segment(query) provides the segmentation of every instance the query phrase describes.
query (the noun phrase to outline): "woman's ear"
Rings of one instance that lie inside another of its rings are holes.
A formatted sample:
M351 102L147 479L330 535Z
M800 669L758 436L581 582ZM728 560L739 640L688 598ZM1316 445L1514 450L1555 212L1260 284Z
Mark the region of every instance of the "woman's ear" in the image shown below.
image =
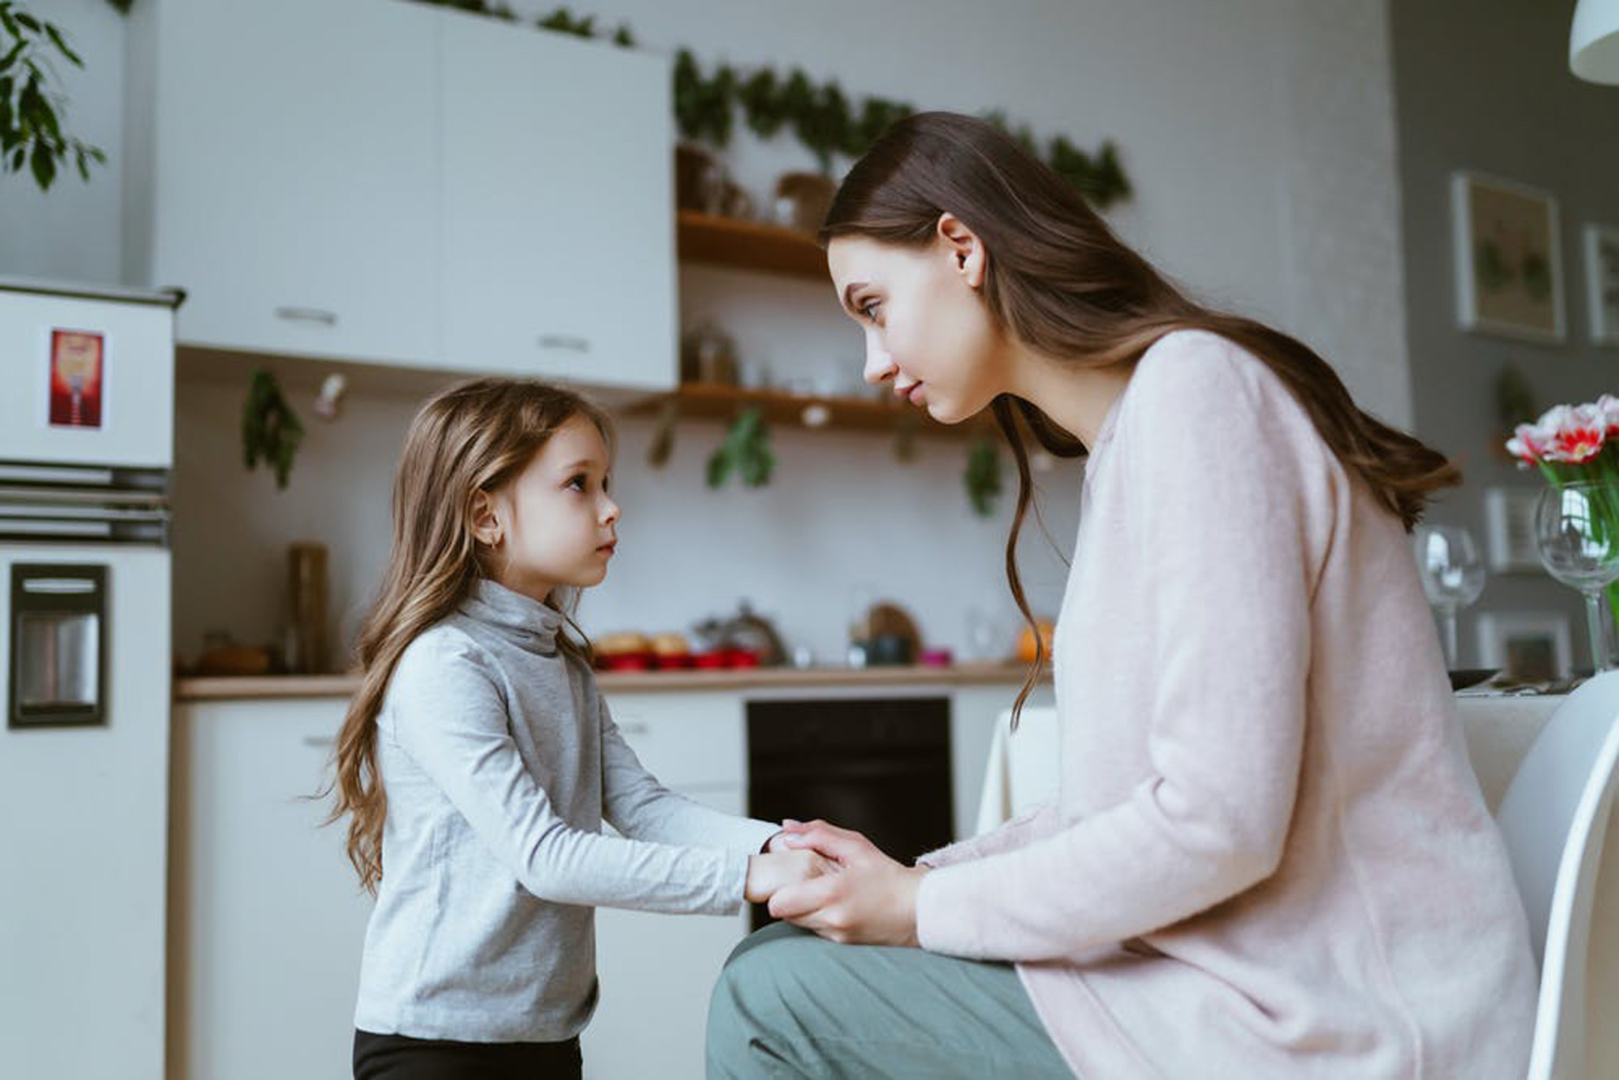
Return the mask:
M496 510L495 501L488 491L481 489L474 492L471 513L471 525L474 538L480 543L493 548L498 547L502 538L502 531Z
M977 289L982 287L987 266L987 254L980 238L954 215L947 212L941 215L936 227L937 235L952 261L952 265L970 288Z

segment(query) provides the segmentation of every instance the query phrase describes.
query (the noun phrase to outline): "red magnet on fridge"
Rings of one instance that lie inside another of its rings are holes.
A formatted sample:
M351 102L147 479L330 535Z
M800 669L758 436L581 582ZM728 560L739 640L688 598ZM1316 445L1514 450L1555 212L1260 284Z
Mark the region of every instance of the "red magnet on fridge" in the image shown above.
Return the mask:
M49 424L54 427L98 428L102 426L104 334L94 332L53 329L51 335L49 397Z

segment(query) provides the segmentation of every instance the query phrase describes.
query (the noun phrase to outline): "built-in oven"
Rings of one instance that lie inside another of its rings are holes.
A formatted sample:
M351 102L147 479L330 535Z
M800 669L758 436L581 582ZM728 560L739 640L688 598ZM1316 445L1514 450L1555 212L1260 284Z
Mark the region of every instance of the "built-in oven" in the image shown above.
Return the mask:
M953 827L949 696L882 696L748 701L746 706L749 774L748 808L751 816L766 821L822 819L863 833L888 855L905 862L950 842ZM753 927L758 928L771 920L762 905L753 906Z

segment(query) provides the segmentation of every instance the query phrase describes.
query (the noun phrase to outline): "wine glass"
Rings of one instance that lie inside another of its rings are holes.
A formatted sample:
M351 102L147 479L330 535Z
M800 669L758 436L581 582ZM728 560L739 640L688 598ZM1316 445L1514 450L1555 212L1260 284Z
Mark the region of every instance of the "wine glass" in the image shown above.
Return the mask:
M1608 482L1572 482L1543 491L1536 512L1536 547L1541 561L1552 578L1581 592L1585 599L1594 671L1611 669L1600 601L1603 589L1619 579L1619 484Z
M1453 670L1457 667L1457 612L1477 600L1484 587L1485 571L1479 547L1470 531L1464 527L1448 525L1421 525L1414 532L1414 549L1424 592L1430 604L1440 616L1444 632L1444 648L1447 667Z

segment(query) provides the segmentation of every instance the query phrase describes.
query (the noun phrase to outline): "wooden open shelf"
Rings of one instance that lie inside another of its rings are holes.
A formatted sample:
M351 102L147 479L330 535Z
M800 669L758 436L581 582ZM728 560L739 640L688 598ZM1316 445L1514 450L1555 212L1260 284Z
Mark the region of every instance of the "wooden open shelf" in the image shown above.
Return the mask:
M684 383L675 392L642 400L626 410L633 415L654 413L671 397L678 399L681 418L729 421L744 407L759 407L770 424L784 428L806 427L806 411L818 406L827 410L826 421L816 426L830 430L852 430L895 433L906 416L914 417L918 434L963 438L984 434L995 427L987 411L965 423L949 426L933 420L925 411L902 404L895 398L801 395L773 389L748 389L730 385ZM756 272L768 272L829 283L825 253L809 234L788 228L681 209L677 215L678 254L681 261Z
M762 271L828 281L825 253L810 235L790 228L682 210L677 215L677 242L679 258L683 261L753 271Z
M905 416L911 415L918 424L917 434L959 437L981 434L990 428L988 411L961 425L945 425L934 420L923 411L895 401L834 396L800 395L772 389L752 389L716 384L685 383L673 395L661 395L638 403L628 411L643 415L656 411L669 397L677 398L682 419L711 419L728 421L744 407L759 407L770 424L785 427L804 427L806 410L814 406L825 407L828 416L820 428L894 433Z

